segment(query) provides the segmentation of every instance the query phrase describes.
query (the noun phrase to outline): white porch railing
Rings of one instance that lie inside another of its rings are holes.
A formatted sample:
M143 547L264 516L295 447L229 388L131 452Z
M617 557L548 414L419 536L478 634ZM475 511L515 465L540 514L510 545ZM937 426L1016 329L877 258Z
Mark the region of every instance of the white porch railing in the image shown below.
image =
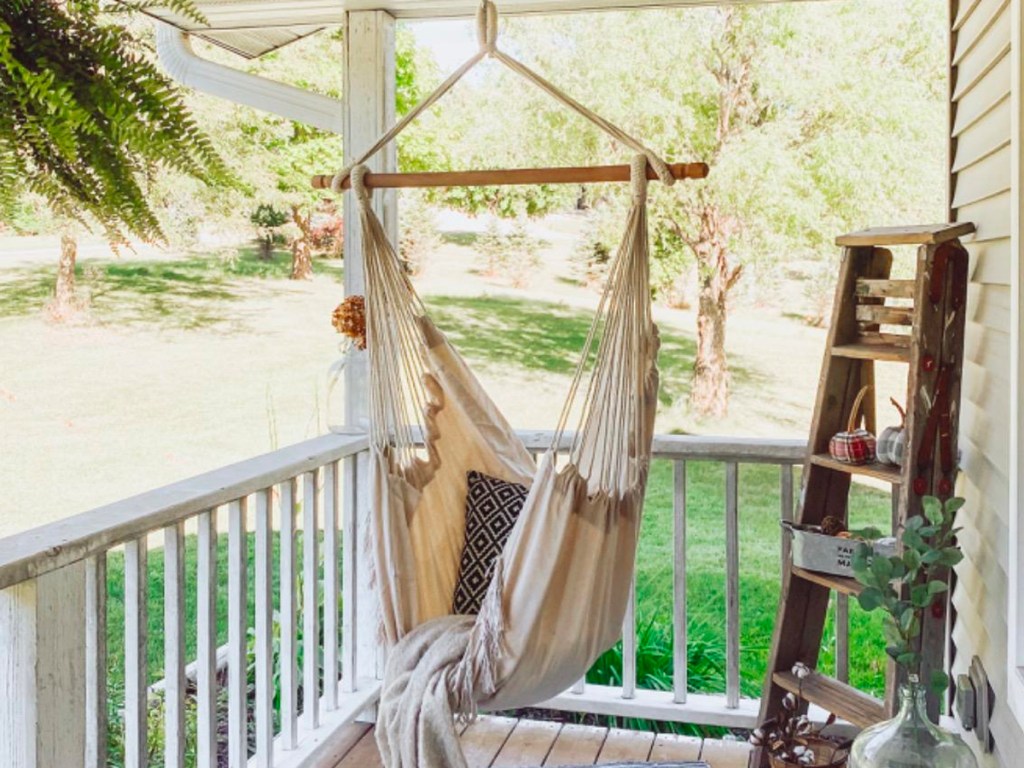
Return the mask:
M381 655L370 616L362 540L365 522L365 436L327 435L0 541L0 755L11 768L84 765L94 768L107 765L109 718L107 632L123 632L123 707L112 712L122 728L125 768L142 768L147 764L151 729L162 729L164 766L185 767L186 739L194 741L197 767L215 768L220 750L233 768L315 766L328 761L334 736L377 701ZM551 708L638 718L744 727L754 725L758 701L740 696L739 464L778 464L782 519L793 516L793 466L802 461L805 446L799 441L658 436L654 448L656 458L674 463L673 683L671 692L637 688L635 600L624 627L622 686L579 685L545 704ZM725 464L725 694L687 694L686 513L687 461ZM123 559L124 627L108 627L108 562ZM148 657L148 630L158 619L147 614L162 592L163 665ZM551 433L522 433L528 447L539 453L550 445ZM163 708L155 706L151 677L161 677ZM162 547L162 580L146 563ZM845 669L845 640L839 640L837 668Z

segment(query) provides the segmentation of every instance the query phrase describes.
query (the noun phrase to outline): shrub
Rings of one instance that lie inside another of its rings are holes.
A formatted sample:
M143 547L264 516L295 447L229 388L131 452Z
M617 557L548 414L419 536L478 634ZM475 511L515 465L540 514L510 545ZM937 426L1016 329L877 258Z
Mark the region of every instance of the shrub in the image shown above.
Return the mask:
M409 274L415 276L422 272L429 256L438 246L439 242L436 219L433 208L429 205L421 190L403 195L400 220L399 255L404 267Z
M524 219L518 219L509 233L502 233L496 219L492 219L479 242L479 248L486 261L484 272L487 276L496 277L505 281L517 288L523 288L529 285L531 277L540 265L539 251L542 243L529 233Z
M261 258L270 259L274 245L278 241L279 235L276 230L290 221L288 213L269 204L260 204L250 215L250 221L257 229L257 236L260 247Z

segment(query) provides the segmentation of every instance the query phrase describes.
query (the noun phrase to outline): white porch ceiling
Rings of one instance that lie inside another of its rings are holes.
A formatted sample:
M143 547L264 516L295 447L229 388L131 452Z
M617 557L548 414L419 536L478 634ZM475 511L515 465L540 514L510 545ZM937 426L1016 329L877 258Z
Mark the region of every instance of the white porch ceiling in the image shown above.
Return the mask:
M480 0L197 0L196 4L209 24L202 25L162 8L150 9L150 14L181 29L248 58L257 57L327 27L342 25L346 11L382 9L402 19L431 18L452 18L473 16ZM549 13L623 8L719 4L720 0L497 0L499 11L504 14ZM745 0L749 2L762 2L766 0Z

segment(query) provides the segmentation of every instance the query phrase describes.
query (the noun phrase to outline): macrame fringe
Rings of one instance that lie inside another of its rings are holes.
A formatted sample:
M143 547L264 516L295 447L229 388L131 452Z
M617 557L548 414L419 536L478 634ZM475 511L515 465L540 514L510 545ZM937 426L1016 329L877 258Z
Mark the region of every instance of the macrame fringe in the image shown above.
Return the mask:
M361 546L363 560L366 564L368 582L367 586L370 591L376 591L378 586L378 578L376 558L376 544L374 526L370 524L361 525L362 531L360 546ZM376 638L379 645L386 646L387 642L387 634L380 599L370 601L373 606L373 619L376 626Z
M504 557L499 555L494 565L494 574L469 638L465 655L456 670L454 683L451 687L453 708L462 722L472 722L478 715L477 701L492 695L498 688L497 673L498 661L505 650L504 635L507 624L503 603L504 583Z

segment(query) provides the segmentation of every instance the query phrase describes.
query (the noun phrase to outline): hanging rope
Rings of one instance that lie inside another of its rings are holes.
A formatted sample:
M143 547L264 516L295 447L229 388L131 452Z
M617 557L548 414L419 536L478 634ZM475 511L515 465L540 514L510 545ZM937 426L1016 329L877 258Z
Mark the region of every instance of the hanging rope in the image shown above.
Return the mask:
M617 252L575 372L551 445L553 451L561 444L596 342L597 352L568 459L591 481L591 489L612 493L635 486L646 466L637 461L645 447L644 433L649 427L642 416L647 370L645 361L655 358L651 343L653 326L650 303L646 205L647 197L646 157L638 154L631 163L632 202L623 239Z
M390 128L365 152L334 175L331 185L332 191L340 192L345 179L351 175L353 168L365 163L391 142L420 115L435 104L483 59L490 57L500 62L511 70L534 84L559 102L584 118L617 141L644 156L662 182L670 186L676 181L666 162L629 133L592 111L565 93L529 67L498 48L498 11L492 0L484 0L477 12L476 18L478 45L478 51L454 72L431 93Z

